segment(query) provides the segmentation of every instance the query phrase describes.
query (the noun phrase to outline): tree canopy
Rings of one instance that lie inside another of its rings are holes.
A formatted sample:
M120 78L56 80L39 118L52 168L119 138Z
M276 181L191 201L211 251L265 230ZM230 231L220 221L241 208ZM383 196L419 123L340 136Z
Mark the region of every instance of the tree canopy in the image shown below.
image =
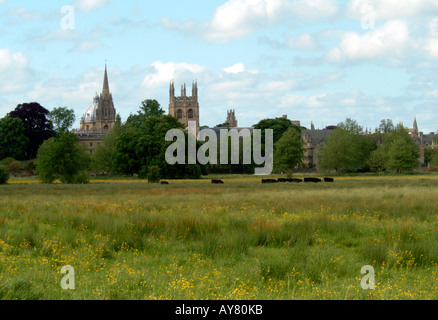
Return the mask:
M274 166L279 169L284 170L290 170L302 163L303 155L304 157L303 148L303 142L300 133L294 128L290 127L287 130L277 142L275 145L274 158Z
M8 116L12 118L18 118L22 120L25 130L25 135L28 137L29 141L26 152L26 158L31 159L35 158L39 148L44 141L50 138L54 135L53 124L48 118L50 112L39 104L35 102L30 103L24 103L17 106L15 110L9 113Z
M272 129L274 138L273 140L275 144L283 135L289 128L294 128L297 132L301 133L301 128L300 128L293 124L290 120L283 118L276 118L274 119L265 119L260 121L260 122L253 126L255 130L256 129L264 130L268 129ZM262 130L262 143L264 143L264 135Z
M50 113L49 112L48 119L52 122L54 129L55 133L58 135L68 132L71 127L72 127L74 123L76 118L75 115L74 110L66 108L67 107L61 107L53 109Z
M350 172L363 171L368 169L368 160L371 153L376 147L371 138L363 133L363 129L355 120L348 119L344 122L339 124L328 139L326 144L319 150L319 161L318 165L320 170L334 170L338 172Z
M68 184L73 183L85 182L82 172L86 170L89 164L89 158L84 145L79 143L79 138L73 134L69 133L64 133L57 137L51 138L42 144L38 151L36 162L36 172L38 173L40 180L46 183L52 183L58 176L62 182Z
M10 157L16 159L23 160L29 143L29 138L25 134L25 128L22 120L18 118L5 117L0 120L0 159L4 159Z

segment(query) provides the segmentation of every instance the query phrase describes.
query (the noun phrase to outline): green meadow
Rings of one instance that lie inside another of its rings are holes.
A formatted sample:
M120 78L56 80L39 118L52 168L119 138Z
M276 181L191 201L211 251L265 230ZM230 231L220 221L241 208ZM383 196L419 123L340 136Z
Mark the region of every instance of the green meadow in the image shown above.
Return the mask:
M386 177L339 177L334 183L304 184L285 183L262 184L257 177L224 178L224 185L212 185L209 180L170 181L169 185L150 184L136 180L92 180L89 185L42 185L35 180L11 179L9 185L0 186L0 299L50 300L73 299L99 300L202 299L290 300L295 299L371 299L375 300L438 299L438 175L405 175ZM361 268L367 264L375 269L375 288L366 290L361 288ZM63 290L61 268L67 265L74 267L75 290Z

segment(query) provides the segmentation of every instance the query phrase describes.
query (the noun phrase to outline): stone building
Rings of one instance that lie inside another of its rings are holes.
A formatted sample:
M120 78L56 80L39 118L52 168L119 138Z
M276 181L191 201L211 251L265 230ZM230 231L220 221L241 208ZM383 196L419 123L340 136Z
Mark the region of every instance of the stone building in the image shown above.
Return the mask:
M225 123L227 123L228 124L230 128L237 128L238 126L238 124L235 113L235 110L228 110L227 113L227 118Z
M169 114L179 119L179 120L187 129L189 121L196 121L196 133L198 134L200 130L199 113L198 90L197 82L192 83L192 95L187 97L186 87L185 83L181 88L181 96L175 96L175 91L174 82L171 82L170 87L170 91Z
M423 134L425 133L419 131L418 126L417 120L415 117L412 129L407 129L409 133L413 139L419 147L420 158L419 159L420 165L422 166L426 165L425 154L425 150L430 147L435 147L434 144L433 138L435 137L435 133Z
M85 144L89 149L89 153L92 154L93 152L100 144L104 136L105 136L114 128L116 121L116 111L114 106L112 94L109 89L109 85L107 69L105 65L105 69L102 92L99 97L96 93L91 106L87 109L80 122L80 129L73 131L79 138L81 143Z
M311 169L316 169L318 162L318 157L319 151L321 146L325 145L325 144L329 137L333 132L335 130L315 130L313 123L311 124L311 130L302 130L302 134L304 154L303 162L306 168Z

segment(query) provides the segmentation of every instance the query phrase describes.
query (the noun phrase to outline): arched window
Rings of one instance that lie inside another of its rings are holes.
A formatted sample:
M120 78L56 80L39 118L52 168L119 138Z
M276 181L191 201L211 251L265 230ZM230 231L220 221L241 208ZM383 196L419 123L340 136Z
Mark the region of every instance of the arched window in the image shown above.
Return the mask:
M103 128L105 132L109 131L109 129L108 125L105 125L104 128Z
M177 111L177 117L178 119L182 119L183 117L183 113L181 109Z
M189 109L188 112L188 117L189 119L193 119L194 117L194 113L192 109Z

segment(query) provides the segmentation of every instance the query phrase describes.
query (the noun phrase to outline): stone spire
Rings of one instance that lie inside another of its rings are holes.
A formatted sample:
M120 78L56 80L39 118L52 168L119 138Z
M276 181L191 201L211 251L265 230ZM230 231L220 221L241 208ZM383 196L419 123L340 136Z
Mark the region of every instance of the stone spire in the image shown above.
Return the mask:
M105 63L105 70L103 86L102 95L104 96L108 96L110 95L109 84L107 72L107 66Z
M414 120L413 131L414 133L418 133L419 132L418 127L417 120L415 116Z

